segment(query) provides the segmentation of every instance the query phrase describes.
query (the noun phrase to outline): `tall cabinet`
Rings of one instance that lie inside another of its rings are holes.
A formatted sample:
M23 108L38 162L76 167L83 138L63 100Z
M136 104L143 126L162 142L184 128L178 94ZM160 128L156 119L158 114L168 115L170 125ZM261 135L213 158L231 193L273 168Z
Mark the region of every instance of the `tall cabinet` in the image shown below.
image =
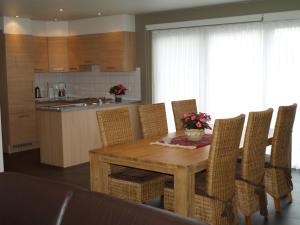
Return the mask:
M1 99L2 119L4 138L4 151L11 153L34 147L37 143L36 122L35 107L35 103L33 91L33 81L34 77L33 64L33 43L32 36L30 35L1 34L1 49L3 49L1 64Z

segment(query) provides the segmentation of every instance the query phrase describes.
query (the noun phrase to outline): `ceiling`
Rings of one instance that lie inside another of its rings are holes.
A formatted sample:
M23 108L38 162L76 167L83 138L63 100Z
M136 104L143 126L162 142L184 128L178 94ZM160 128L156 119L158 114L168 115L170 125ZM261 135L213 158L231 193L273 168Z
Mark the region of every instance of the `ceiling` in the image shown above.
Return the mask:
M55 17L58 20L69 20L92 17L96 17L98 12L101 10L102 16L120 14L139 14L162 11L172 10L176 9L197 7L211 5L245 1L247 0L0 0L0 16L17 16L27 18L45 20L54 20ZM61 7L64 12L58 12Z

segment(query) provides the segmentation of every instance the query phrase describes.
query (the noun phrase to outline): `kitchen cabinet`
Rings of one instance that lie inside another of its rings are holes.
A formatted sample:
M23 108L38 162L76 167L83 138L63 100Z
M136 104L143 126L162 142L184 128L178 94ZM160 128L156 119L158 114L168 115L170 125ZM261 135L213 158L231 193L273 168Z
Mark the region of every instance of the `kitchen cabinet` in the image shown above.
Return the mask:
M48 52L48 38L46 37L41 37L33 36L33 56L34 72L47 72L49 71Z
M68 37L68 49L69 67L69 71L82 71L89 70L92 68L89 66L99 64L98 55L98 47L97 43L98 39L97 40L98 35L81 35L79 36L72 36Z
M99 34L99 61L101 71L110 71L114 72L127 71L134 71L136 66L135 57L136 59L135 46L135 32L112 32L110 33L105 33Z
M48 47L49 67L49 71L52 72L65 72L69 71L68 58L68 38L66 37L48 37Z
M99 52L98 40L98 36L97 34L93 34L91 35L84 35L80 36L79 49L78 56L79 54L79 64L82 65L94 65L99 64L98 52Z
M82 71L85 66L94 65L100 65L101 71L119 72L126 71L134 71L136 67L135 58L135 32L112 32L110 33L105 33L88 35L72 36L68 38L68 45L69 67L70 71Z
M79 71L79 54L80 40L80 36L72 36L68 37L68 55L69 71Z
M35 101L33 91L33 82L34 78L33 67L33 49L32 51L33 42L32 35L1 34L1 48L4 52L1 56L1 68L2 72L1 81L1 100L2 122L4 137L4 150L10 153L37 147L37 139L35 115Z
M85 110L78 110L66 112L59 112L40 110L37 111L37 120L39 135L41 163L43 163L60 167L68 167L84 163L89 162L89 150L103 147L99 132L99 129L97 121L96 112L100 110L107 110L107 108L115 108L124 107L128 108L130 116L134 139L140 139L142 136L140 124L138 118L137 104L124 104L120 105L116 104L111 104L108 106Z

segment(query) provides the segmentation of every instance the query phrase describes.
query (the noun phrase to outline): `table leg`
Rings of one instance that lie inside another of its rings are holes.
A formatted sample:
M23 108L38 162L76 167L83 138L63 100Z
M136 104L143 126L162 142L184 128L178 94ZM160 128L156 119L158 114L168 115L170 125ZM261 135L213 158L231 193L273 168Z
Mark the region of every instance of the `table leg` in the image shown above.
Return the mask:
M91 187L91 191L99 192L108 194L109 193L108 186L108 177L110 173L110 164L108 163L103 162L100 157L93 153L90 153L90 173Z
M188 168L178 168L175 173L174 176L174 200L175 212L182 215L187 216L192 216L193 201L192 200L194 195L195 179L194 173L192 173L192 170Z

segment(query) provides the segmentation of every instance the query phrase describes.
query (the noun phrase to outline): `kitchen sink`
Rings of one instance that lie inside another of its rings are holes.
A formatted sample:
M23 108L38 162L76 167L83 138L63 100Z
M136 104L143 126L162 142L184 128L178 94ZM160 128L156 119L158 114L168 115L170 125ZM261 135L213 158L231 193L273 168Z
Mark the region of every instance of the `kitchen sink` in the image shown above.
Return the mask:
M79 108L83 108L93 106L105 104L108 104L112 102L112 99L106 98L83 98L81 99L70 99L66 100L60 99L56 101L46 102L40 103L38 104L38 108L41 109L55 111L61 111L65 109Z

